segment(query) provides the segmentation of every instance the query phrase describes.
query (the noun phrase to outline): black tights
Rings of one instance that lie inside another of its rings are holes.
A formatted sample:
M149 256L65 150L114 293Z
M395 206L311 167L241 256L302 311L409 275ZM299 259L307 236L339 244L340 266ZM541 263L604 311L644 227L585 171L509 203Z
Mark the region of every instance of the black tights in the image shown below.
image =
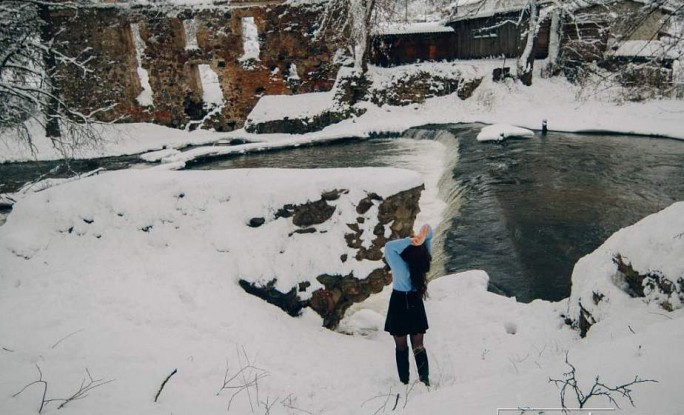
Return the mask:
M402 351L408 349L408 337L410 337L411 345L414 352L418 351L423 348L423 341L424 333L420 333L418 334L412 334L409 336L393 336L397 350Z

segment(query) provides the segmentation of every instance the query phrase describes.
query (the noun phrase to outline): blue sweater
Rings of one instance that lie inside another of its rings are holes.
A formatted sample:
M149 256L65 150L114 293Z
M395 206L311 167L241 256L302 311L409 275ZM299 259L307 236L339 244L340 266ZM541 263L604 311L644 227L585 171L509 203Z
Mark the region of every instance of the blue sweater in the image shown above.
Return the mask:
M406 292L414 290L411 283L409 268L400 255L403 250L411 244L411 238L409 237L390 241L385 244L385 258L391 270L393 278L393 289L399 291ZM424 242L424 244L431 256L432 254L432 242L433 232L431 227Z

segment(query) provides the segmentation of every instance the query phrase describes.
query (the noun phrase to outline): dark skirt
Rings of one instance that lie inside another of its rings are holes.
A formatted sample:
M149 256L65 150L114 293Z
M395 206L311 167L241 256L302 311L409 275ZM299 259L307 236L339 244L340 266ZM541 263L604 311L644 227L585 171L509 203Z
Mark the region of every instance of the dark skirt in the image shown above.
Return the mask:
M403 336L413 334L425 333L428 328L428 323L423 301L420 295L416 291L409 292L405 292L393 290L390 299L384 330L395 336Z

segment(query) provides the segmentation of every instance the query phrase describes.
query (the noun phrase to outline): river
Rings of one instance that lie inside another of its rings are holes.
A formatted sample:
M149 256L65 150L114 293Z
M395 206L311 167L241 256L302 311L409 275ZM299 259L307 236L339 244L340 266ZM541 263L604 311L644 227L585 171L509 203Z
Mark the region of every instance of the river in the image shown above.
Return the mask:
M482 125L459 124L422 127L408 130L403 137L366 140L349 140L341 143L227 157L192 164L191 169L221 169L266 167L303 168L382 166L402 167L417 170L427 179L420 221L440 221L434 217L439 214L443 222L438 226L435 275L482 268L490 275L490 290L528 302L534 299L558 300L569 296L571 270L578 259L594 250L615 231L684 198L684 142L670 139L617 135L589 135L552 132L527 139L510 139L502 143L480 143L474 138ZM30 164L0 165L0 192L7 192L29 178ZM84 171L98 167L123 168L135 162L128 158L124 160L88 161L73 169ZM47 163L41 167L45 172L55 166Z

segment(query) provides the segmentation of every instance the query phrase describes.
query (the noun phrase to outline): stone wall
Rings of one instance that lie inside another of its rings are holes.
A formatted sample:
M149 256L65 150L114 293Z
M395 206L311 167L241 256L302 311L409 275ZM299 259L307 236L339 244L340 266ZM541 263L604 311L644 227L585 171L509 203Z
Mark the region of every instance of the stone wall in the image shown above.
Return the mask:
M70 10L54 11L51 16L52 24L65 29L59 33L59 40L65 42L67 54L74 56L87 51L91 73L81 74L63 67L60 85L65 100L75 107L90 110L116 104L115 108L97 115L104 121L121 119L125 122L152 122L182 129L192 120L202 120L206 113L203 108L201 84L197 65L207 64L217 73L225 103L219 114L205 123L222 132L242 127L246 118L260 96L324 91L332 88L337 67L332 61L331 46L313 38L320 11L320 5L289 6L276 4L238 7L219 7L211 9L162 11L154 8L132 8L113 5L79 9L77 13ZM131 27L137 23L144 47L140 64L148 73L155 106L145 108L136 101L142 89L137 69L138 63ZM238 60L243 54L242 22L244 17L253 17L258 31L260 50L259 60L247 62ZM187 49L183 20L194 19L197 30L197 48ZM298 72L296 77L288 76L293 68Z
M85 8L74 14L70 9L51 13L52 23L56 28L65 28L57 34L59 45L65 48L64 55L76 57L83 61L88 61L87 66L90 72L84 73L73 67L61 67L58 73L57 85L66 101L76 108L80 108L86 113L115 104L115 110L98 113L99 118L109 122L125 114L131 122L150 118L136 113L142 109L136 107L135 99L141 90L141 84L136 71L137 63L134 44L129 20L123 16L120 11L114 8Z
M309 286L295 286L285 293L276 289L275 279L262 285L242 280L239 285L246 291L263 299L279 307L289 314L295 316L305 307L310 307L322 317L324 326L332 329L337 327L345 312L352 304L365 300L372 294L380 292L387 285L391 283L391 278L383 261L382 249L388 240L409 236L413 229L415 219L419 211L419 198L424 187L420 186L385 198L373 193L362 199L356 204L357 222L347 224L348 231L345 235L346 245L357 252L353 258L345 254L340 257L341 262L366 260L377 261L377 267L367 275L320 275L315 278L324 287L313 291L309 300L301 300L299 294ZM276 213L276 217L292 218L293 225L298 228L294 233L316 233L316 226L330 220L336 208L327 203L336 199L343 190L324 193L320 200L296 206L290 205L285 206ZM372 240L369 246L365 247L363 241L369 238L360 227L368 221L374 222ZM264 222L264 218L253 218L249 226L261 226ZM376 217L369 217L370 210L376 204L378 208Z

